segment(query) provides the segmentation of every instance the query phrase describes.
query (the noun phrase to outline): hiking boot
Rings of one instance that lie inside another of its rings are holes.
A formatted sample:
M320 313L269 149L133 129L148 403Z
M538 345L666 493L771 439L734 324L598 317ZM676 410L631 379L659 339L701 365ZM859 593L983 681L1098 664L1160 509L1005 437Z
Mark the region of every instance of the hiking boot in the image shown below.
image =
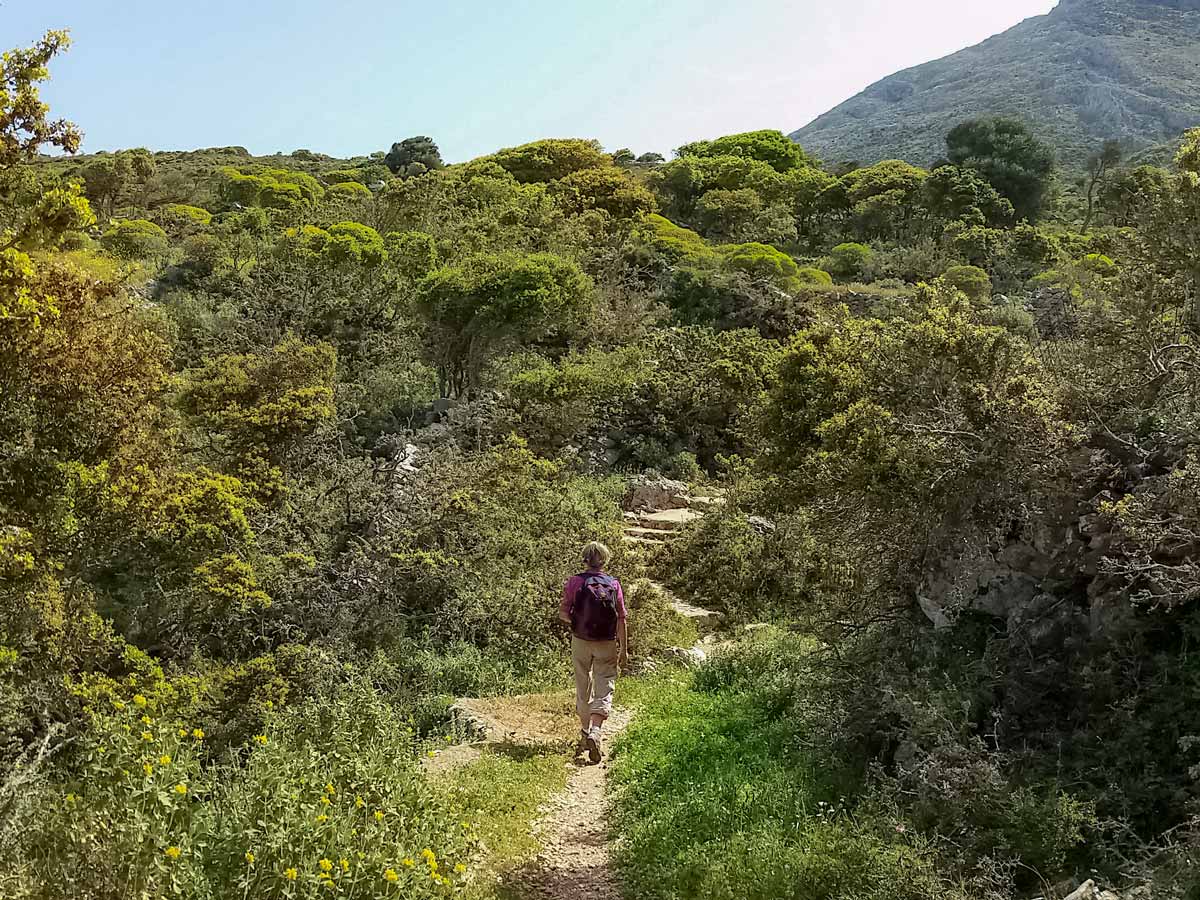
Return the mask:
M588 758L592 764L598 764L601 760L602 756L602 752L600 740L600 728L593 728L586 734L586 748L588 752Z

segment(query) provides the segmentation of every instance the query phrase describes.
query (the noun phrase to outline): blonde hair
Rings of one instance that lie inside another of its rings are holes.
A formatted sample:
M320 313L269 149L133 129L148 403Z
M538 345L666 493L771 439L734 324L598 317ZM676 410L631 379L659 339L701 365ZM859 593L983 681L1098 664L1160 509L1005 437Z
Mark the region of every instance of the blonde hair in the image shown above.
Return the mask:
M611 557L611 553L605 545L599 542L594 541L589 543L584 547L582 556L584 564L591 568L603 568L607 563Z

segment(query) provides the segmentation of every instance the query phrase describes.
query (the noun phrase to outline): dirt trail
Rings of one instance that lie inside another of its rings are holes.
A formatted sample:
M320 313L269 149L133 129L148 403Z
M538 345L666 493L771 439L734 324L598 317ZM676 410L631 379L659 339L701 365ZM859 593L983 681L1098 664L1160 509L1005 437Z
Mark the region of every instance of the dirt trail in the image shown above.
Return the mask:
M587 764L585 756L577 759L566 790L551 800L534 828L542 843L542 849L534 860L508 875L504 884L508 897L519 900L620 900L621 895L611 863L607 819L606 775L609 763L607 754L598 765ZM606 751L631 719L630 710L616 708L606 725L604 737Z
M535 859L502 876L499 895L507 900L620 900L621 893L610 855L607 779L612 744L632 719L632 710L617 707L606 724L603 737L605 756L599 764L590 764L583 755L574 760L566 789L547 803L533 829L542 846ZM484 748L538 747L548 749L568 746L576 733L572 691L501 698L459 700L452 711L460 728L477 739L442 751L426 763L430 773L444 772L466 764L479 757ZM625 541L652 551L672 541L686 525L699 518L720 498L689 498L689 508L655 509L626 513ZM696 647L701 658L716 646L722 617L717 613L683 602L657 581L649 582L665 594L675 612L696 622L705 638Z

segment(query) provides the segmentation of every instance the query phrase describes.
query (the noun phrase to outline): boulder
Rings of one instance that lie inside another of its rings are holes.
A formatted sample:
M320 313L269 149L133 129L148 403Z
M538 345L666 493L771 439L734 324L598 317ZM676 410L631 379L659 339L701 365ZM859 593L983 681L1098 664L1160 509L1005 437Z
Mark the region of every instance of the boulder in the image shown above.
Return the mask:
M1031 576L1018 571L1007 570L990 578L972 602L972 609L1000 618L1009 619L1014 612L1027 604L1037 595L1039 588L1038 582Z
M663 477L635 476L628 483L623 501L623 508L627 510L662 510L688 508L690 504L688 486L684 483Z
M775 524L769 520L763 517L755 515L747 516L747 524L758 534L766 536L774 533L776 529Z
M666 652L669 656L687 667L697 667L705 662L707 655L704 650L699 647L693 647L689 648L671 648Z

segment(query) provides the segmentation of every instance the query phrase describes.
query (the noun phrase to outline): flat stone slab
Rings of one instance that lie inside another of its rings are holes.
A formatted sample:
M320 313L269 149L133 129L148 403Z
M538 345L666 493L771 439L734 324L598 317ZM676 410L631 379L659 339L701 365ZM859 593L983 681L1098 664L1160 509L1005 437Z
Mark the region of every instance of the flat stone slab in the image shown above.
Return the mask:
M704 513L688 508L664 510L644 514L637 517L637 522L640 527L664 531L674 531L693 521L703 518Z

